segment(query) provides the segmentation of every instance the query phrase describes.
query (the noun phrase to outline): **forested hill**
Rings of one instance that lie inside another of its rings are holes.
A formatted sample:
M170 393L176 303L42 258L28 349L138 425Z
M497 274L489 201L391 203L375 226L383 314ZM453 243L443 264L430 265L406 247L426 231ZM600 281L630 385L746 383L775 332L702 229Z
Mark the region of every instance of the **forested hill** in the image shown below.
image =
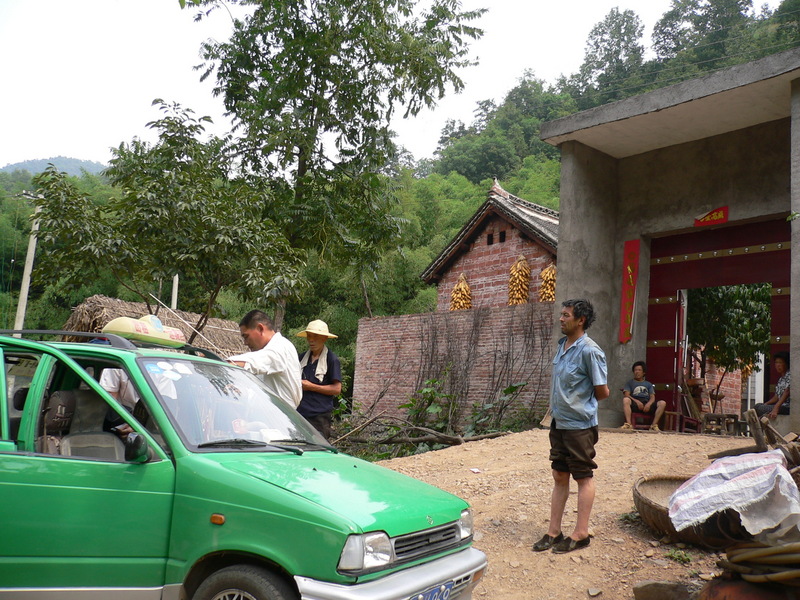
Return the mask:
M0 171L7 172L12 172L16 170L27 171L32 174L37 174L43 172L51 162L59 171L61 171L73 176L80 176L83 170L91 174L98 174L106 168L106 165L98 162L66 157L61 156L44 159L39 159L29 160L7 165L7 166L0 168Z

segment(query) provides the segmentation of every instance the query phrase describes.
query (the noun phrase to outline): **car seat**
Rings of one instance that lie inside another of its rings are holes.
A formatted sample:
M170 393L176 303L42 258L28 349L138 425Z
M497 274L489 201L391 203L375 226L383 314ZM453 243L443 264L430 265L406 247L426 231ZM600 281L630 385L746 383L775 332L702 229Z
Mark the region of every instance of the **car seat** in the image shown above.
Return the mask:
M103 431L103 425L109 406L98 393L92 390L73 390L75 398L75 412L69 432L61 441L61 454L67 456L77 456L118 461L124 460L125 449L122 440L114 433Z
M12 400L12 405L15 410L20 411L24 410L25 401L26 401L29 388L27 386L16 390L14 393ZM9 417L9 439L15 441L17 440L21 423L21 417Z
M73 390L59 390L52 393L47 400L42 412L41 427L36 443L37 451L49 454L59 454L61 441L64 434L70 429L75 410L76 399Z

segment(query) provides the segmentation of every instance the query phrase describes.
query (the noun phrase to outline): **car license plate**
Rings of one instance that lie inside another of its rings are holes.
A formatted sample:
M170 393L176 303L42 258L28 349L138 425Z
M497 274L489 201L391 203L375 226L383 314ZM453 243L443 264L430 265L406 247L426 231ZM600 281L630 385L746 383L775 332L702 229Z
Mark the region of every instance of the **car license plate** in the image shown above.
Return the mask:
M418 594L414 594L409 600L448 600L453 586L453 581L449 582L432 587Z

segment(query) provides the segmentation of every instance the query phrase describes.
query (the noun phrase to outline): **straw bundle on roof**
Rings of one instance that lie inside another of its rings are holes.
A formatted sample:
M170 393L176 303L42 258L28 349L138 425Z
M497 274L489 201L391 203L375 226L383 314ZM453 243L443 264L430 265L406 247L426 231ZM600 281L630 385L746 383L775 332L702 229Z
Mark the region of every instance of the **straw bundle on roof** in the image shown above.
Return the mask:
M146 303L125 301L100 295L94 295L73 309L72 314L64 326L64 330L73 331L100 332L107 323L116 317L126 317L139 318L148 314ZM248 351L241 339L238 322L215 318L211 318L203 330L195 338L192 343L195 346L208 349L225 356ZM200 318L199 314L156 306L156 314L164 325L180 329L188 341L193 333L192 328Z

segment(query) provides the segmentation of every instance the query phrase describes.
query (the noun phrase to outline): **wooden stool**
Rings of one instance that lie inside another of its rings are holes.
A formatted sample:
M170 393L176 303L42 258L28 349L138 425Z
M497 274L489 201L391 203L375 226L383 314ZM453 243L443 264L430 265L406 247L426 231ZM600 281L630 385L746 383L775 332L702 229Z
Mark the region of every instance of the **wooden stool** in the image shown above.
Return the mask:
M665 411L663 417L663 429L666 431L673 431L677 432L681 431L682 423L682 416L680 413L671 411Z
M653 415L648 414L644 413L632 412L632 424L634 429L643 430L649 429L653 422Z
M697 419L683 415L682 414L681 425L681 432L696 433L700 433L700 421Z

